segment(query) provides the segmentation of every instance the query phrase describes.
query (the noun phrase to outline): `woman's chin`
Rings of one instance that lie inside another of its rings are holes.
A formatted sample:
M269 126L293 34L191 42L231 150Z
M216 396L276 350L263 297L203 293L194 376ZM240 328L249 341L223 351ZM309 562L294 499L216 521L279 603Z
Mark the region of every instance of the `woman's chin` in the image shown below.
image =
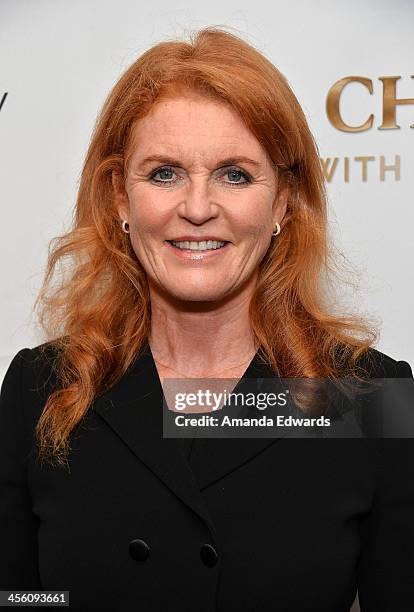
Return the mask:
M183 282L180 287L164 287L164 292L172 298L181 302L196 303L217 303L228 296L229 292L222 288L212 289L207 289L204 287L199 287L183 286Z

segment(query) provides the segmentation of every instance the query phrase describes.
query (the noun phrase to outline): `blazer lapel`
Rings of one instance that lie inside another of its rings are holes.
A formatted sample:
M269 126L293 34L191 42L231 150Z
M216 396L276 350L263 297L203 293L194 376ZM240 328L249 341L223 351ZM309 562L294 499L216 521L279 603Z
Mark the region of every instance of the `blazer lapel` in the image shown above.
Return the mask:
M269 438L260 437L198 438L194 440L191 456L191 465L196 476L197 482L201 490L234 471L286 435L281 429L280 433ZM252 387L248 384L249 379L262 379L270 378L274 380L275 376L270 367L262 363L256 354L233 391L235 393L243 391L252 391ZM247 408L238 412L237 416L241 418L254 415ZM264 381L262 389L266 389L266 382ZM271 391L275 390L273 381Z
M95 400L92 409L104 420L139 459L168 487L188 506L201 517L210 530L215 531L192 471L184 454L181 450L179 438L163 438L162 419L163 394L161 384L151 352L147 345L118 383L107 392Z
M235 438L217 439L199 438L194 440L193 451L190 465L183 451L180 438L163 438L163 391L153 357L148 343L121 380L111 389L95 400L92 409L101 417L140 460L176 495L190 508L197 513L214 534L215 530L208 512L201 490L234 470L277 441L277 438ZM261 364L255 356L234 391L240 390L243 379L250 378L273 377L272 372L265 366Z

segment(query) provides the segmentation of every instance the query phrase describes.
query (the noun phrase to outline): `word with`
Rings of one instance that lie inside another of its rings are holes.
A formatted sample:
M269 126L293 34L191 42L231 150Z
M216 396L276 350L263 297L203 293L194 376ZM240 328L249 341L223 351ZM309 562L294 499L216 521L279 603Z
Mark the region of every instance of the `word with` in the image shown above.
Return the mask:
M381 155L379 158L379 177L381 181L385 181L386 172L392 172L395 181L400 181L401 165L400 155L396 155L393 164L385 164L385 157ZM338 167L340 158L336 157L332 158L328 157L329 158L320 158L320 161L325 179L329 182L331 182L335 174ZM361 166L357 166L361 171L362 181L366 182L368 177L368 162L376 161L376 157L372 155L366 156L358 156L351 158L356 162L361 162ZM350 157L343 157L343 177L345 182L350 182Z

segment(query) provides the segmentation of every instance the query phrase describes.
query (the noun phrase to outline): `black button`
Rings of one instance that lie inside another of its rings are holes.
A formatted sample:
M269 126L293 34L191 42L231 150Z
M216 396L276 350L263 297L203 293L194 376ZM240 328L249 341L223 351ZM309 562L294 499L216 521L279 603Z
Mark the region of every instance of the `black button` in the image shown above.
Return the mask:
M209 544L203 544L200 549L200 555L203 562L206 566L211 567L217 563L218 559L218 555L214 547Z
M144 540L140 539L135 539L130 542L129 547L129 552L131 556L137 561L145 561L148 556L150 549L148 545Z

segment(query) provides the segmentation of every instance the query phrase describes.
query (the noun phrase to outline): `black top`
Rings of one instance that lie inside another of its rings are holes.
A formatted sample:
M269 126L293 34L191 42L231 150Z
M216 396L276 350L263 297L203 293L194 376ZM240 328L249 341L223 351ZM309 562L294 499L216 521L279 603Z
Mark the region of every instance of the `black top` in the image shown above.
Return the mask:
M191 439L181 439L177 445L163 437L162 388L151 353L140 356L117 384L96 399L84 419L72 433L67 470L36 462L34 430L49 394L56 386L53 361L42 358L37 347L23 349L14 356L3 381L0 398L0 590L69 592L70 609L139 610L143 612L202 612L282 610L292 612L349 612L358 587L361 612L410 612L414 598L414 439L292 438L282 428L279 436L268 438L197 438L189 466ZM408 363L375 351L375 376L390 378L407 378L414 395L413 373ZM255 377L256 360L251 362L244 378Z

